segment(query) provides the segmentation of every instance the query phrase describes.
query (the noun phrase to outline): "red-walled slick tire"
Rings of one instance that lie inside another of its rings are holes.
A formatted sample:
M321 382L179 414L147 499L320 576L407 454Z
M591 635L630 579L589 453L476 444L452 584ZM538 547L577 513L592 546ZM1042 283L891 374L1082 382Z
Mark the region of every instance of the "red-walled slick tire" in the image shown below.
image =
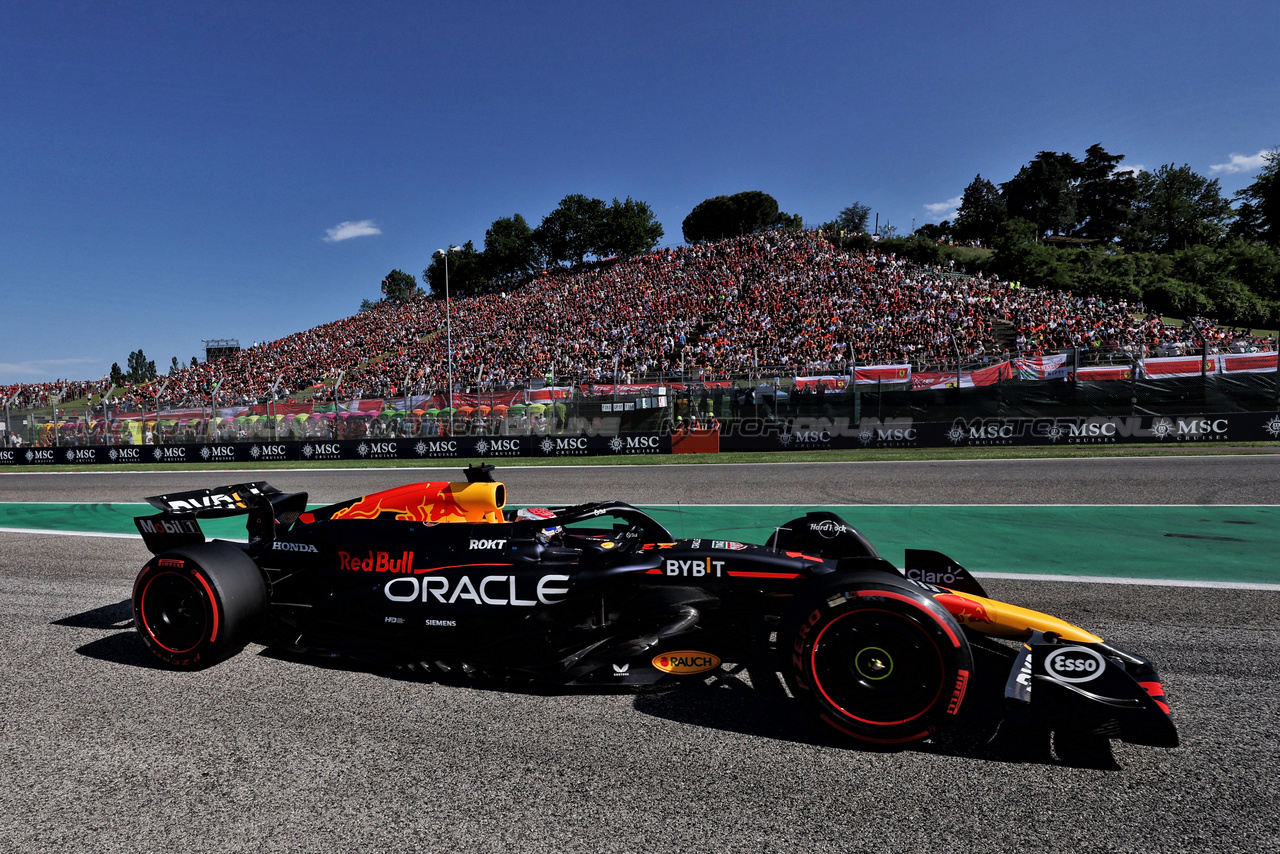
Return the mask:
M179 669L194 670L207 667L240 651L258 627L265 612L268 598L265 580L254 562L232 543L211 542L175 549L153 558L145 565L134 583L133 600L135 624L145 644L158 658Z
M889 747L926 739L949 723L959 711L973 670L973 656L967 640L953 618L928 595L895 578L880 579L862 574L824 583L809 594L800 596L789 610L779 637L783 673L794 696L819 720L843 734L868 743Z

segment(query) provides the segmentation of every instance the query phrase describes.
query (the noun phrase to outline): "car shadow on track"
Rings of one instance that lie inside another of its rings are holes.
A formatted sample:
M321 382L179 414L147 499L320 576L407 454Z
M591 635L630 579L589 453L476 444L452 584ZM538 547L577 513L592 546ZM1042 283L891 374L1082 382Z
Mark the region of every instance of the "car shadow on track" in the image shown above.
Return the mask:
M87 657L112 663L151 669L167 669L165 665L149 652L133 629L134 623L131 598L120 602L99 607L53 621L51 625L74 628L110 631L114 633L77 647L76 652Z
M953 725L929 740L893 750L1002 762L1057 765L1119 771L1109 740L1052 733L1042 727L1007 719L1003 696L1005 678L1013 658L1000 650L974 646L975 673L962 708ZM753 736L854 751L886 752L878 746L863 745L843 738L804 713L785 688L780 675L766 668L752 668L746 681L734 673L700 682L689 682L669 692L637 695L634 704L637 711L664 719Z
M52 625L78 628L101 629L128 629L133 627L132 599L125 599L120 602L96 608L54 621Z
M591 693L633 693L636 712L667 720L752 736L852 751L883 751L843 739L811 718L788 693L779 674L766 665L722 671L711 677L661 689L575 688L445 677L397 666L267 647L259 649L258 655L322 668L371 673L393 679L442 682L479 690L548 696ZM996 645L974 646L975 670L962 710L951 727L926 742L904 747L903 751L1013 763L1054 764L1119 771L1109 741L1054 734L1040 728L1006 719L1003 697L1004 681L1013 660L1010 649ZM171 669L148 651L133 628L132 603L128 599L53 621L53 625L113 632L76 649L77 654L117 664L150 669Z
M87 657L113 663L154 670L172 670L152 654L134 631L116 633L77 647L76 652Z
M885 752L879 748L861 745L839 736L807 715L787 691L779 674L766 667L725 670L711 677L662 688L564 687L441 675L437 673L267 647L258 655L330 669L372 673L404 681L430 681L475 690L543 696L574 694L632 694L636 712L695 726L783 741L852 751ZM1005 719L1003 686L1014 657L1008 649L974 646L975 674L961 712L952 726L926 742L903 747L902 751L1000 762L1057 765L1119 771L1108 740L1071 737Z

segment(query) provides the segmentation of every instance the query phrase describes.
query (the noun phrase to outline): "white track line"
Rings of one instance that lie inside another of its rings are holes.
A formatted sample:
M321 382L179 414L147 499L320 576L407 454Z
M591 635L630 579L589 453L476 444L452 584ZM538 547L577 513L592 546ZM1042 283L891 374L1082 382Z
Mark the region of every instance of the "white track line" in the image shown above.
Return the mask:
M0 533L14 533L63 536L74 536L127 539L142 539L139 534L108 533L104 532L73 531L0 527Z
M59 536L72 536L106 538L128 539L141 540L141 534L135 534L83 531L74 531L46 529L15 528L0 526L0 534L12 533ZM247 540L221 537L211 538L220 540L229 539L233 542L247 542Z
M981 572L972 572L975 577L982 578L1104 584L1223 589L1273 591L1280 592L1280 584L1264 583L1201 581L1173 579L1153 579L1091 576L1072 576L1034 573Z

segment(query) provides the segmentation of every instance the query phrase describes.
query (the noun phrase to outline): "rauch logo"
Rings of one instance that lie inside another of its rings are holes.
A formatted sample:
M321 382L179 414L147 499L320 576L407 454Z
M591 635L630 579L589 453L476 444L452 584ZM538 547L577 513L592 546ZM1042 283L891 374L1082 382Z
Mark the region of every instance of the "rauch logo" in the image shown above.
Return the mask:
M713 654L699 651L683 650L656 655L652 660L652 665L659 670L676 675L689 675L703 673L714 669L720 666L722 660Z

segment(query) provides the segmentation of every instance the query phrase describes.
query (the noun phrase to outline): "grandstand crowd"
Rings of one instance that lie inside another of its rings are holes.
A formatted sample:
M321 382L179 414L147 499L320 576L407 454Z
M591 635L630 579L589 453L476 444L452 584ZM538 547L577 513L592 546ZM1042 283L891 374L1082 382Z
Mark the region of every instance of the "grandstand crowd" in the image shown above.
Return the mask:
M155 406L162 388L164 406L225 406L308 393L315 400L445 391L451 340L455 388L511 389L537 378L576 384L684 377L707 381L768 369L798 375L845 373L854 365L912 364L918 372L963 362L989 363L1078 347L1087 352L1168 355L1209 345L1211 352L1250 352L1274 347L1244 330L1220 330L1207 318L1169 326L1137 304L1037 290L983 276L962 276L913 264L887 253L841 251L816 232L778 231L656 252L574 269L547 269L514 290L445 301L421 296L403 304L383 302L359 314L246 349L216 361L180 368L147 384L129 386L113 402L142 409ZM2 386L0 400L20 409L103 394L111 384L105 379Z

